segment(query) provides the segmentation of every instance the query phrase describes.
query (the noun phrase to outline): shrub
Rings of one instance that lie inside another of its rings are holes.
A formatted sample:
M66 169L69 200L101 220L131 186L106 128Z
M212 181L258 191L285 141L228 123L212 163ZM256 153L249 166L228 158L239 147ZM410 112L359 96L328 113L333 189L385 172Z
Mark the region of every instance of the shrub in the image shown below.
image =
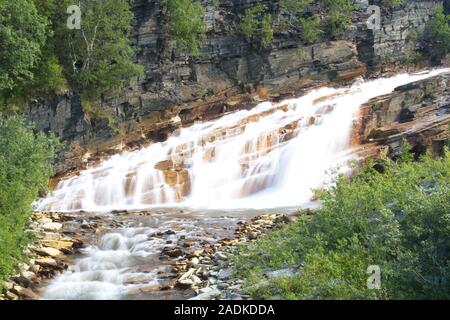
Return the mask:
M395 8L401 6L403 3L404 5L404 0L382 0L381 3L383 7L391 8Z
M257 38L260 42L263 47L268 47L272 43L273 39L273 29L271 25L272 20L272 16L266 13L267 9L267 5L259 4L245 10L244 16L241 19L239 27L240 31L245 37L249 39L253 38Z
M423 61L423 54L417 51L409 51L411 52L407 52L405 58L405 64L408 65L417 65L422 61Z
M48 180L52 173L51 161L53 160L57 143L54 137L41 134L34 134L32 126L26 124L23 118L16 116L5 119L0 119L0 280L14 272L14 266L23 259L22 252L30 237L25 231L31 208L31 204L37 197L39 192L47 190Z
M281 0L281 8L284 13L293 14L295 14L301 12L306 6L310 5L313 1L314 0Z
M206 26L204 22L205 10L199 1L186 0L163 0L164 13L170 28L172 35L178 44L184 46L193 55L198 55L202 41L207 30Z
M356 1L350 0L320 0L320 3L323 8L328 10L328 20L330 28L331 33L335 36L347 30L352 23L352 13L359 8Z
M0 97L4 100L0 102L6 107L6 103L11 94L11 91L25 82L33 79L33 74L32 70L37 66L40 60L42 47L44 46L47 36L47 20L43 17L39 15L34 4L31 0L19 0L15 1L0 1Z
M450 28L449 24L450 20L450 15L445 15L443 4L437 6L436 12L434 16L427 24L424 34L424 41L427 45L427 50L432 60L438 62L446 55L450 52Z
M299 23L301 27L301 32L303 40L307 43L314 43L317 39L323 32L320 28L320 23L321 23L320 19L315 17L310 17L312 18L301 18L299 19Z
M303 217L297 222L267 235L256 242L241 248L241 253L236 259L236 268L241 276L247 279L246 288L255 297L269 298L274 296L290 299L450 299L450 153L447 148L442 159L427 155L417 162L413 162L409 153L405 153L397 162L384 157L381 162L384 172L380 173L374 169L374 163L370 160L362 169L358 176L351 178L340 175L328 189L318 192L323 206L312 218ZM263 270L275 270L293 266L299 269L299 273L291 277L271 278L267 284L262 283ZM367 276L366 271L369 265L378 265L381 269L381 290L369 290L366 285Z

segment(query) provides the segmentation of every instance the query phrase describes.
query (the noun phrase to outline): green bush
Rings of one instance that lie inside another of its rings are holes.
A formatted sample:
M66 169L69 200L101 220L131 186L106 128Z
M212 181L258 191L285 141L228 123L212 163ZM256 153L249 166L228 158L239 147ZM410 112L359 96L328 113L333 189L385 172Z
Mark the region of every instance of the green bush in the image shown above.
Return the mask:
M340 176L331 187L318 193L323 206L312 218L303 217L297 222L267 235L253 244L241 248L241 254L236 259L236 268L240 276L247 279L246 288L255 297L278 297L292 299L450 299L450 153L447 148L442 159L426 156L414 163L408 153L396 162L385 157L381 162L383 173L374 170L374 163L370 161L362 168L358 176L351 178ZM378 265L381 269L381 290L369 290L366 285L367 276L366 271L369 265ZM271 278L268 283L262 283L263 271L280 269L294 266L300 272L292 277Z
M260 42L263 47L269 47L273 40L273 29L271 25L272 21L272 16L267 13L267 5L259 4L247 9L246 9L242 18L241 19L239 27L241 33L248 39L257 38Z
M114 92L124 87L135 77L143 74L143 68L133 62L134 52L129 40L134 18L131 8L133 0L81 0L76 2L80 7L82 14L81 30L68 30L66 23L68 16L66 12L68 6L74 4L71 0L22 0L18 1L0 1L0 97L3 101L3 111L17 111L31 99L44 98L59 93L66 88L70 88L96 100L100 98L102 94Z
M41 57L41 53L47 37L47 20L43 17L39 15L34 4L31 0L24 0L10 1L0 0L0 99L2 99L0 107L5 108L7 100L11 95L11 91L20 85L27 81L32 80L34 76L32 71L38 64Z
M358 5L356 1L350 0L320 0L321 7L328 11L327 18L330 28L332 35L335 36L347 30L352 23L352 15L354 11L358 10Z
M0 119L0 280L14 272L14 267L21 261L24 246L29 242L30 237L25 231L31 208L31 204L37 197L39 192L47 190L48 180L52 173L51 161L54 159L57 143L54 137L41 134L34 134L32 126L26 125L23 118L15 116L6 119Z
M411 52L407 52L405 58L405 64L408 65L418 65L424 58L421 52L415 51L409 51Z
M280 5L283 12L283 13L294 14L301 12L304 8L313 3L313 0L281 0L281 1Z
M445 15L443 4L438 5L436 12L434 16L427 24L424 34L424 41L427 46L427 50L431 59L438 63L442 58L450 52L450 15Z
M301 18L299 19L299 23L301 27L301 33L303 40L307 43L314 43L323 32L320 28L320 26L321 22L319 18L315 17L310 17L312 18Z
M173 36L177 43L187 48L191 55L198 55L199 53L200 47L204 39L207 29L204 22L205 10L200 2L191 0L163 0L164 12Z
M404 0L382 0L381 3L383 7L394 8L401 6L403 3L404 5Z

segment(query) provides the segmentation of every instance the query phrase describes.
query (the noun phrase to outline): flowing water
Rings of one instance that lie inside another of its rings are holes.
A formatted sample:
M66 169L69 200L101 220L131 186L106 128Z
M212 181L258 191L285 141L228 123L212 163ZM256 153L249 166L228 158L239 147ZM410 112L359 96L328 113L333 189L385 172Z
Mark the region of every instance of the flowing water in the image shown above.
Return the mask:
M343 165L354 156L351 143L352 131L358 119L359 107L372 98L392 92L396 87L447 71L442 69L418 74L405 74L366 82L360 81L347 88L319 88L301 97L277 103L264 102L249 111L239 111L210 122L199 123L179 130L165 142L153 144L140 150L116 155L74 177L61 181L51 195L37 204L37 209L43 211L76 211L107 212L120 209L137 210L165 207L171 212L171 207L197 208L196 213L156 215L150 219L128 217L126 228L111 230L102 236L94 246L87 248L71 269L50 283L43 294L44 298L92 299L103 298L121 299L134 296L133 289L158 283L162 267L156 256L168 240L149 238L149 234L167 229L168 224L177 231L173 237L185 235L198 239L202 237L215 238L233 225L240 214L245 215L240 209L261 209L300 206L311 200L314 188L321 187L327 180L329 169ZM211 209L232 210L227 214L212 216Z

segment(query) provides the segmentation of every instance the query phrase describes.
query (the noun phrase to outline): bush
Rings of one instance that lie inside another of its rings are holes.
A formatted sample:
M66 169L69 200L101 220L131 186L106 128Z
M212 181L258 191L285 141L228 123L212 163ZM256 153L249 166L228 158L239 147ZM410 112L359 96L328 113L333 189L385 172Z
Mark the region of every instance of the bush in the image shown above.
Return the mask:
M48 137L42 134L34 134L32 126L26 125L23 118L15 116L6 119L0 119L0 280L14 272L14 266L23 259L22 252L24 247L29 241L30 237L25 231L31 208L31 204L37 198L38 193L47 189L48 180L52 173L51 161L54 159L57 143L54 137Z
M352 13L359 8L356 1L350 0L320 0L320 3L323 8L328 10L328 21L330 28L331 33L335 36L347 30L352 23Z
M299 19L299 23L301 27L301 32L303 40L307 43L314 43L317 39L323 32L320 28L320 24L321 22L319 18L312 17L310 18L301 18Z
M68 6L74 3L70 0L22 0L18 1L0 1L0 97L3 101L3 109L9 112L18 110L32 99L43 98L56 94L69 87L94 100L99 99L102 94L117 91L127 85L133 78L143 74L143 68L133 62L134 51L129 40L134 18L131 8L133 0L81 0L77 2L82 12L81 30L69 30L66 25L68 16L66 12Z
M407 65L411 65L415 66L419 64L424 59L422 53L421 53L417 51L409 51L411 52L407 52L405 58L405 64Z
M358 176L351 178L340 176L330 188L318 193L324 206L311 218L303 217L297 222L263 237L254 244L241 248L241 255L236 258L236 269L241 276L247 279L246 288L255 297L269 298L274 296L290 299L450 299L450 153L447 148L442 159L426 156L416 163L408 153L396 162L385 157L381 162L384 174L374 170L374 163L369 161ZM283 278L271 278L268 284L261 283L264 270L275 270L293 266L299 269L299 274ZM366 285L367 276L366 271L369 265L378 265L381 269L381 290L369 290Z
M187 48L190 54L195 55L199 54L200 47L207 29L204 22L205 10L201 3L197 1L187 0L163 0L164 12L173 36L177 43Z
M310 5L313 1L314 0L281 0L281 8L283 12L283 13L294 14L301 12L306 6Z
M11 91L25 82L33 79L33 74L32 70L37 66L40 60L42 47L44 46L47 36L47 20L43 17L39 15L32 0L19 0L15 1L0 1L0 98L4 108L6 103L11 94Z
M404 5L404 0L382 0L381 3L383 7L394 8L401 6L403 3Z
M263 47L269 47L273 40L273 29L271 25L272 20L272 16L266 13L267 9L267 5L259 4L255 6L247 9L246 8L244 15L241 20L239 28L241 33L248 39L257 38L260 42Z
M445 15L443 4L438 5L435 15L427 24L424 34L424 41L427 46L427 50L431 59L438 63L439 63L442 58L450 52L450 25L449 27L450 15Z

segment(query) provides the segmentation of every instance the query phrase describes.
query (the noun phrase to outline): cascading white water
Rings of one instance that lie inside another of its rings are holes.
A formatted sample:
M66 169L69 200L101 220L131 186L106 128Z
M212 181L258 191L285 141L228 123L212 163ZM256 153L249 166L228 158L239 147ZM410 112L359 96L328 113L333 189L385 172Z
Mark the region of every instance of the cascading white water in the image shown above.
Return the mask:
M105 211L115 209L140 209L156 206L177 205L212 208L268 208L299 205L310 200L313 189L321 186L327 178L326 170L344 163L352 156L350 141L353 126L360 106L372 98L392 92L396 87L445 72L449 69L441 69L419 74L405 74L355 84L349 88L323 88L312 91L301 98L288 100L277 104L266 102L249 111L239 111L210 122L197 123L190 127L181 129L165 142L153 144L141 150L117 155L88 170L82 171L79 175L60 182L52 194L38 203L37 209L43 211L70 211L74 210Z

